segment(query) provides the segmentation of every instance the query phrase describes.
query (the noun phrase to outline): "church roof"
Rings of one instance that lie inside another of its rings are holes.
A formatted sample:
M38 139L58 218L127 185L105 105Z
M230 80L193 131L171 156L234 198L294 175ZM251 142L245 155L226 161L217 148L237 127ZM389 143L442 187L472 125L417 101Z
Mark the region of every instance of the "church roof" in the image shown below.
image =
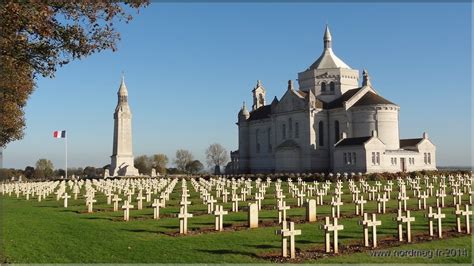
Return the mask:
M337 143L335 147L348 146L355 146L362 145L371 138L372 138L372 136L369 136L365 137L361 137L347 138L343 139Z
M347 91L342 95L338 98L326 104L325 108L327 109L331 109L343 107L343 103L346 101L347 101L358 92L361 88L356 88Z
M307 94L309 93L299 90L297 91L296 92L296 93L305 98L309 95Z
M423 140L423 138L415 138L413 139L400 139L400 148L409 147L413 147L417 145L417 144Z
M271 105L265 105L255 110L250 112L250 116L248 120L257 120L262 119L269 118L271 113Z
M330 49L325 49L319 58L311 65L309 69L325 69L342 68L351 69L350 67L334 54L334 52L329 48Z
M369 91L354 104L353 106L373 105L376 104L391 104L395 105L395 104L384 98L379 95Z

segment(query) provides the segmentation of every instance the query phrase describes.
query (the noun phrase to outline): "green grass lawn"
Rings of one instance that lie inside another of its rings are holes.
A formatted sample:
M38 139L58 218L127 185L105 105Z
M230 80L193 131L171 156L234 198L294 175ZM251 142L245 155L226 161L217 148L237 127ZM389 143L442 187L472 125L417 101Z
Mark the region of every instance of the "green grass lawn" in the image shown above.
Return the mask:
M13 263L272 263L263 255L279 253L281 245L280 238L274 232L279 227L268 227L222 232L210 232L185 236L172 236L168 234L179 231L178 218L171 217L153 220L153 209L148 206L152 203L144 203L144 210L131 210L130 222L123 222L123 211L113 212L111 206L106 204L106 199L103 194L97 193L97 203L94 207L94 213L85 213L86 207L83 199L70 200L68 209L62 208L62 200L57 201L53 193L43 202L37 202L36 198L29 201L13 196L1 196L2 208L2 236L3 242L2 261ZM388 248L401 250L416 249L423 250L453 248L463 248L467 250L466 256L440 256L429 259L417 257L376 257L367 252L352 253L304 261L310 263L364 263L471 263L471 236L459 237L414 244L405 244L398 247ZM302 235L296 237L296 247L301 250L308 250L324 246L324 232L319 228L323 217L331 214L330 206L317 206L318 223L296 224L296 229L302 229ZM360 217L340 219L345 228L339 233L341 245L349 245L362 244L362 227L358 224ZM395 214L388 213L384 215L377 215L382 224L378 231L379 238L397 236L396 223L392 220ZM274 186L268 189L264 203L265 210L260 211L259 220L277 220L277 211L270 208L275 205ZM203 214L189 219L189 230L214 227L214 216ZM179 182L165 208L160 210L160 214L173 215L179 213L180 185ZM428 232L427 221L423 216L425 212L412 210L412 214L417 220L412 224L413 234ZM189 212L193 213L208 211L206 207L188 182L188 187L191 193ZM247 221L247 212L241 211L237 213L230 212L224 218L224 225L243 224ZM291 199L287 193L287 203L292 206L287 216L291 219L304 217L305 209L296 207L296 199ZM455 227L455 218L452 207L442 208L447 217L443 221L443 230L450 230ZM341 210L342 215L354 214L354 207L346 184L343 199L345 203ZM364 208L368 212L376 212L376 202L371 202ZM413 198L408 203L409 208L417 209L417 200ZM390 200L387 209L394 209L397 205L396 200ZM224 209L231 210L231 203L226 203ZM446 203L451 204L451 197L446 197ZM331 200L329 195L325 199L325 205ZM434 201L430 198L428 205L434 206ZM398 194L393 192L392 199ZM239 206L247 206L246 202Z

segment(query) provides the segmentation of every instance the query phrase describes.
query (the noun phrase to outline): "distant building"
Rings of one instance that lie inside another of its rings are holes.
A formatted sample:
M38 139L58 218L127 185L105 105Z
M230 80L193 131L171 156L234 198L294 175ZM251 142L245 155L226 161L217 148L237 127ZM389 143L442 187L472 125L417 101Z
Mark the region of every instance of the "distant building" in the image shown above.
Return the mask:
M379 95L372 85L367 70L363 71L362 82L359 86L359 71L350 67L334 54L332 47L332 36L327 26L323 39L324 47L322 54L309 68L298 74L299 89L294 88L292 81L289 81L287 90L280 100L275 97L269 105L266 101L266 90L259 80L252 92L254 101L250 112L244 104L238 114L239 149L231 154L231 163L229 170L237 168L239 173L278 172L309 172L322 171L345 172L392 172L436 169L436 148L425 132L421 138L407 139L399 139L399 106Z
M124 81L123 76L118 93L118 103L114 113L114 126L113 149L113 153L111 157L110 176L138 176L139 174L138 170L134 166L134 159L132 145L132 114L128 102L128 91Z

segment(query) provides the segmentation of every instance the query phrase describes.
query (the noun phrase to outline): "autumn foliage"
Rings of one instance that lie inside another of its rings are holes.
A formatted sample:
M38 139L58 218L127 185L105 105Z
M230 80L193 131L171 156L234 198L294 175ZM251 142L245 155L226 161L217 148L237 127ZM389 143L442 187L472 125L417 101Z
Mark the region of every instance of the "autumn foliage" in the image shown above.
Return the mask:
M35 87L35 78L40 75L44 77L53 77L57 68L70 62L104 50L115 50L120 36L114 27L114 23L131 21L132 17L129 11L149 5L147 0L141 1L127 1L123 2L115 1L0 1L0 146L4 146L8 143L22 138L25 125L23 109Z

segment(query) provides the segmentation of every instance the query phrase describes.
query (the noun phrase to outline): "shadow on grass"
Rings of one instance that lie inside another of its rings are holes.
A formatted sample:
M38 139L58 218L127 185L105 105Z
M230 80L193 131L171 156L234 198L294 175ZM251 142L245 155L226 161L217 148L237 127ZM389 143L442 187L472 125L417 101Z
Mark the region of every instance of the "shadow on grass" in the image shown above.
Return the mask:
M263 249L267 249L280 248L279 246L265 244L261 244L259 245L245 245L245 246L253 248Z
M297 243L306 244L313 244L324 243L322 242L315 241L305 240L296 240Z
M60 210L60 212L70 212L79 214L81 212L77 210L76 210L62 209L64 210Z
M204 225L214 225L214 223L212 222L193 222L193 224Z
M160 234L164 234L164 232L154 230L138 229L121 229L121 230L130 232L141 233L147 233Z
M212 250L196 249L196 251L208 253L218 255L232 254L235 255L235 254L247 256L257 258L259 257L255 254L251 252L239 251L234 250L230 250L222 249Z
M112 218L100 217L93 216L91 217L82 217L82 219L97 220L106 220L113 221L113 219Z
M61 208L59 206L51 205L38 205L40 206L36 206L34 207L47 208ZM61 207L62 209L62 206Z
M163 225L159 227L161 227L171 229L179 229L179 224L178 226L172 225Z

